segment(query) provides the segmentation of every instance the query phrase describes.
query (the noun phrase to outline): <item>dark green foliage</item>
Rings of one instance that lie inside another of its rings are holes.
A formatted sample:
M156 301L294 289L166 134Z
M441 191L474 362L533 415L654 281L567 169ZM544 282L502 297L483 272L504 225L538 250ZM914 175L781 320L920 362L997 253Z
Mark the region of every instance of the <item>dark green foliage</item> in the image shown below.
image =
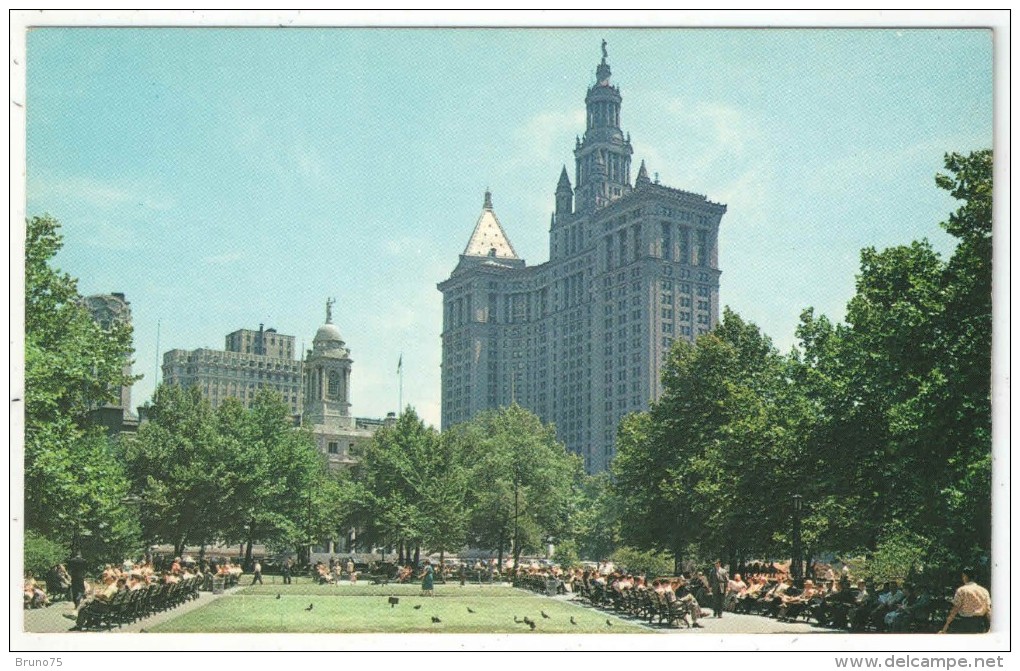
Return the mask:
M639 548L680 553L691 544L724 558L790 556L791 495L803 495L803 540L807 549L873 553L877 574L922 561L934 563L987 561L990 551L991 405L991 152L946 156L947 175L938 175L937 184L964 202L942 227L960 240L951 258L945 262L925 240L884 250L863 249L855 295L847 305L846 324L836 324L805 309L797 333L801 348L783 357L755 327L727 310L719 327L693 344L676 343L663 372L664 393L648 412L622 421L613 471L628 523L621 527L622 540Z
M62 544L49 539L29 529L24 535L24 571L33 573L38 579L43 579L54 565L65 562L68 556L66 547Z
M73 542L79 539L84 556L95 561L116 560L137 545L137 520L123 500L129 491L119 454L99 426L93 425L92 411L117 397L120 387L134 380L124 375L123 365L132 352L130 326L119 322L103 328L82 305L74 279L49 265L62 244L58 222L47 216L33 218L27 222L25 283L25 527L63 545L69 553Z

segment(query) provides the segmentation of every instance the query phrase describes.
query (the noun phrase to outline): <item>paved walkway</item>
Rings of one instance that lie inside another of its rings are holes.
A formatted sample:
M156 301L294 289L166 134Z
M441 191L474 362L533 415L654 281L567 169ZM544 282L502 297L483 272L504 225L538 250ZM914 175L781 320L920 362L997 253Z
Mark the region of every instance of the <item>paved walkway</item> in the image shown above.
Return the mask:
M70 614L74 612L73 604L69 601L62 601L48 607L24 611L24 631L28 633L68 633L75 624L73 620L66 618L63 614ZM116 633L135 632L142 632L149 628L161 623L175 618L194 609L205 606L222 596L235 592L240 587L233 587L220 594L213 594L209 592L199 592L200 598L188 601L174 608L153 614L134 623L126 624L119 628L115 627L111 631Z
M803 621L783 622L760 615L725 613L722 618L717 619L710 616L704 616L698 620L702 628L671 627L652 625L647 625L649 629L662 633L703 634L758 634L847 633L812 625ZM609 610L598 609L571 594L550 597L558 600L571 602L581 608L593 611L600 611L631 622L644 623L643 620Z

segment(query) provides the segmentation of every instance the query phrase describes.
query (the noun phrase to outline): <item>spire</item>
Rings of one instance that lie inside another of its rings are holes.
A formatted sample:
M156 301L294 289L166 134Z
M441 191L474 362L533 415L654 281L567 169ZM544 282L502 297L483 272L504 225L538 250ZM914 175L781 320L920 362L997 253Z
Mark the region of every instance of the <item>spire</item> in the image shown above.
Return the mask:
M602 41L602 59L596 71L596 76L598 84L602 86L608 86L611 75L611 69L607 62L607 43L604 38Z
M644 160L642 160L639 170L638 174L635 181L635 186L650 183L650 181Z
M486 190L482 213L479 217L470 239L464 251L463 256L504 258L509 259L519 259L493 210L490 190Z
M326 318L325 323L330 324L332 323L332 307L335 303L335 298L327 298L326 305Z
M564 165L561 172L556 190L557 193L566 192L572 192L572 188L565 165Z

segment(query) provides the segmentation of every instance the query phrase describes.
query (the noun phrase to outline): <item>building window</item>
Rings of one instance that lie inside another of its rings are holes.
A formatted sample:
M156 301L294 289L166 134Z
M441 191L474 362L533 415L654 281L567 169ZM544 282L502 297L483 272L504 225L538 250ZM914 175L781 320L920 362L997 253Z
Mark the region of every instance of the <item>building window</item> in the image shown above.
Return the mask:
M340 393L340 375L335 371L330 371L328 375L328 396L332 398L337 398Z
M328 453L332 455L339 454L339 444L336 442L328 442Z

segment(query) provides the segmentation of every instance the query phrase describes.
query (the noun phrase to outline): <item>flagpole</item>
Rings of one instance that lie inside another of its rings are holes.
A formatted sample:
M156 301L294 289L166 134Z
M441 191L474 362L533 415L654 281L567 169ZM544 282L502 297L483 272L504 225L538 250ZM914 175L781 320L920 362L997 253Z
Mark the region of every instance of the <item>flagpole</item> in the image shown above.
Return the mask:
M402 397L403 377L402 352L398 361L398 411L397 416L400 417L403 411Z

